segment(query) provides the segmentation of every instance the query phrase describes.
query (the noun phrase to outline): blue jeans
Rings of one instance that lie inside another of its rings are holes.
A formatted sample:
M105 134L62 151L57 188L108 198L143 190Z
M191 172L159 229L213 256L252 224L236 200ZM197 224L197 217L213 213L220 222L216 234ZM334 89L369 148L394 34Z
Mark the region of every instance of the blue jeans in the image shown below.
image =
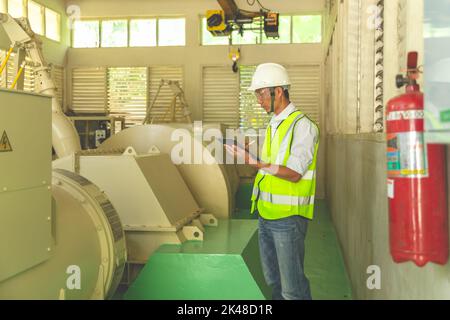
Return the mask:
M304 242L307 230L308 220L300 216L291 216L286 218L275 220L265 220L259 216L259 244L261 260L265 279L267 283L272 289L272 298L275 300L311 300L310 286L309 282L304 273L304 255L305 251Z

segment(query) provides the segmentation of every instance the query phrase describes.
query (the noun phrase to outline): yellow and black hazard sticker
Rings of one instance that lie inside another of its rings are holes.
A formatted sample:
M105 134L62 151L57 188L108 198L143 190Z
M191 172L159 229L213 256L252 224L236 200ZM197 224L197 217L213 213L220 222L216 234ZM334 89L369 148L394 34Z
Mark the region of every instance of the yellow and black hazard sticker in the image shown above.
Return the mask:
M13 150L7 134L5 129L2 135L0 142L0 152L12 152Z

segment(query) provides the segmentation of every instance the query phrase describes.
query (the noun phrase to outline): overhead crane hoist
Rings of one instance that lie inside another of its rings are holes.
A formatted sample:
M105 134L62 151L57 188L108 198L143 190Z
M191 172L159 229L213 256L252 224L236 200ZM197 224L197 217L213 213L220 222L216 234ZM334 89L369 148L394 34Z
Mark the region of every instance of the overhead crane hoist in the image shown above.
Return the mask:
M207 29L212 35L217 37L222 36L228 37L230 45L232 44L232 32L236 31L242 36L244 32L249 30L255 32L257 32L262 36L263 31L267 38L279 38L279 13L271 11L263 6L259 0L255 0L251 3L247 1L250 5L254 5L256 1L260 7L260 10L255 12L239 9L234 0L218 0L219 5L221 6L222 10L207 10L206 15ZM233 61L232 69L235 74L238 70L238 61L241 55L241 49L230 46L228 57ZM253 22L259 22L259 25L254 26Z
M234 0L217 0L222 9L223 10L207 10L206 14L207 24L207 30L211 32L212 35L217 36L230 36L233 30L237 30L242 35L245 30L255 30L251 28L244 28L245 25L252 24L256 18L261 22L259 31L264 31L265 35L270 38L278 38L279 36L278 30L279 22L279 13L274 12L264 7L258 0L253 1L253 5L255 1L257 1L260 7L260 10L255 12L239 9Z

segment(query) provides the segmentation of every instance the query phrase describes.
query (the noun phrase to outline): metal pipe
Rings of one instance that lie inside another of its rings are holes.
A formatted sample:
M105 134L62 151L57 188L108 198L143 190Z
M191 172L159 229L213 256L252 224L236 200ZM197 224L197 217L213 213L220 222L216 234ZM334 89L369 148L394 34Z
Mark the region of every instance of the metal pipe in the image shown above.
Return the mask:
M13 51L14 47L15 46L11 45L9 50L5 59L0 67L0 74L1 74L6 66L8 61L9 61L12 51Z
M361 48L362 40L361 23L362 1L363 0L358 0L358 32L357 55L357 95L356 128L356 132L358 135L361 131Z
M21 65L19 70L12 84L10 89L14 89L17 84L18 81L23 72L25 65L25 60Z

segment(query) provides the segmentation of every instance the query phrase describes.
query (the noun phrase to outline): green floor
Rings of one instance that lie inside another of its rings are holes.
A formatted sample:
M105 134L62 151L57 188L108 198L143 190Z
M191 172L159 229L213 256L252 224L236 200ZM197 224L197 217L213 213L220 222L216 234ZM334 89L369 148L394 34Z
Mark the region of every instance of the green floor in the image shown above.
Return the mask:
M325 200L316 200L315 219L309 225L306 242L305 271L310 281L313 300L340 300L352 298L350 283L345 268L342 255L339 247L336 235ZM242 184L239 189L236 198L236 210L232 218L237 220L246 219L257 219L256 215L250 215L250 200L252 187L251 184ZM176 248L172 246L162 246L159 251L164 254L166 250L192 251L197 244L186 243ZM242 261L246 260L250 270L256 270L260 267L254 264L259 262L259 258L254 254L244 254ZM128 288L121 287L113 298L121 299ZM132 285L139 285L144 288L148 287L148 283L154 283L155 279L148 279L146 285L141 278L141 283L136 282ZM211 241L211 243L220 243L225 242L228 251L233 248L232 243L228 240L222 241ZM216 285L220 279L215 276L213 271L215 267L213 263L211 270L205 272L213 274L212 278L216 277ZM208 253L208 243L200 250ZM151 295L144 296L151 299L164 297L158 293L159 297L154 297ZM236 221L239 229L247 224L241 225ZM262 274L258 276L254 274L255 279L261 278ZM148 273L154 278L154 271ZM198 278L196 284L203 283ZM257 239L251 241L257 245ZM231 265L239 263L230 261ZM169 292L167 298L174 294ZM187 261L179 261L184 265ZM257 246L256 249L250 252L257 252ZM190 274L189 278L196 277ZM216 232L218 236L222 232ZM186 258L184 254L179 256ZM244 232L241 234L248 234L248 232ZM242 243L239 240L235 243ZM166 265L171 264L166 261ZM220 262L225 266L225 262ZM133 299L133 295L128 295ZM154 266L147 265L149 268ZM227 268L221 268L222 271ZM179 295L185 299L185 296ZM245 295L239 298L245 298Z
M350 281L347 275L343 259L337 238L325 200L316 200L315 213L315 219L309 224L306 241L305 270L310 282L313 299L319 300L326 299L351 299L352 297ZM242 184L238 191L236 199L236 211L233 217L235 219L257 219L256 215L250 215L250 200L252 189L252 184Z

